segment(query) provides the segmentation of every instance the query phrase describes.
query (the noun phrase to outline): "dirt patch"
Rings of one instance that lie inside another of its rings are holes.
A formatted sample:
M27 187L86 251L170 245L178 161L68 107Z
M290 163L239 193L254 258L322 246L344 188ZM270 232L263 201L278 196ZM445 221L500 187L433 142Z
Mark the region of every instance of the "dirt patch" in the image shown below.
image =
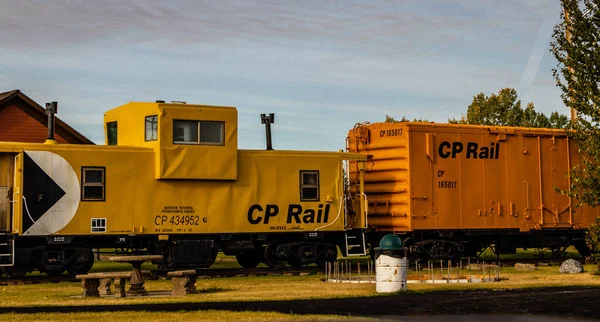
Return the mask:
M597 304L600 297L600 287L553 287L548 288L497 290L478 290L433 292L421 293L409 292L383 296L316 300L225 302L184 303L121 305L117 306L105 305L81 306L25 307L0 308L0 313L79 312L122 311L151 311L210 310L249 311L272 311L284 313L307 314L330 314L377 317L394 316L468 315L479 314L532 315L589 318L600 318L600 309Z

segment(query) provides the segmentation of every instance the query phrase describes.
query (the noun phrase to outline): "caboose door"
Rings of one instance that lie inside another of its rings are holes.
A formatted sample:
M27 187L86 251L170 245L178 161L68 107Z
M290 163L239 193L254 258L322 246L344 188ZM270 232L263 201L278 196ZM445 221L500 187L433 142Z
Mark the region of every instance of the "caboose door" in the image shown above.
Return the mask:
M11 225L12 219L12 202L11 204L14 178L14 155L7 153L0 153L0 233L11 232L12 229Z

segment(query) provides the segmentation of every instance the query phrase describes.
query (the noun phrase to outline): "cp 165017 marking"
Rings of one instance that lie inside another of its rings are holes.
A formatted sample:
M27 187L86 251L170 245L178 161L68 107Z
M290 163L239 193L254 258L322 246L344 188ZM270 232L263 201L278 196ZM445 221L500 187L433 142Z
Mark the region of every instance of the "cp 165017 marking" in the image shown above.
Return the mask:
M456 188L457 184L457 182L455 181L438 181L438 188Z

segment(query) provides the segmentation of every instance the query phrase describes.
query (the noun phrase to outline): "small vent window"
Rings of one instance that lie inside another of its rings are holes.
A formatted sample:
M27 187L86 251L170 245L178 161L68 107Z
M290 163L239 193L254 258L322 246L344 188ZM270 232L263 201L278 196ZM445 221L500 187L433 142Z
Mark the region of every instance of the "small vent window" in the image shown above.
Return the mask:
M110 122L106 123L107 129L107 144L110 145L117 145L118 132L117 131L117 123L115 120L114 122Z
M101 167L82 167L82 190L81 197L82 201L105 201L105 168Z
M319 171L300 171L300 201L319 201Z
M158 120L157 115L152 115L154 116L146 116L145 119L145 141L152 141L157 140L158 132Z
M224 134L225 122L198 121L174 120L173 127L173 140L175 144L189 144L212 145L224 145Z

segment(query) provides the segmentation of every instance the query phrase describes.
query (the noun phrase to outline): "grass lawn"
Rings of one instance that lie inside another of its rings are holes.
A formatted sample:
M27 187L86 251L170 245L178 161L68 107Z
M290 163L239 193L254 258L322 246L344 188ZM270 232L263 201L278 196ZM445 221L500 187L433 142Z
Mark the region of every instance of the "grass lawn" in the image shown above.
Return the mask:
M12 313L0 315L0 321L68 321L135 320L147 322L152 321L222 321L226 320L245 321L285 321L292 320L329 321L340 320L340 316L317 315L313 316L289 314L273 312L239 312L223 310L210 310L191 312L157 312L127 311L124 307L128 305L143 304L221 302L236 302L286 300L297 300L377 296L374 283L355 284L345 283L327 283L323 281L324 274L306 276L229 277L225 278L201 279L197 281L198 294L191 294L184 297L137 297L115 298L81 298L82 289L80 283L72 282L0 286L1 308L19 307L90 306L97 305L113 305L119 308L119 313L112 312L90 313L92 312L51 314L46 313L16 314ZM559 274L559 261L557 265L539 266L534 272L516 272L513 267L501 267L500 272L501 282L469 284L408 284L409 292L424 292L454 290L520 288L554 286L592 285L600 287L600 277L590 273L596 265L585 264L585 272L578 274ZM171 287L169 280L148 280L145 285L149 292L168 291ZM129 270L129 265L98 261L92 271ZM234 257L219 255L216 267L238 267ZM370 320L356 317L343 317L352 320ZM154 269L153 265L145 264L142 269Z

